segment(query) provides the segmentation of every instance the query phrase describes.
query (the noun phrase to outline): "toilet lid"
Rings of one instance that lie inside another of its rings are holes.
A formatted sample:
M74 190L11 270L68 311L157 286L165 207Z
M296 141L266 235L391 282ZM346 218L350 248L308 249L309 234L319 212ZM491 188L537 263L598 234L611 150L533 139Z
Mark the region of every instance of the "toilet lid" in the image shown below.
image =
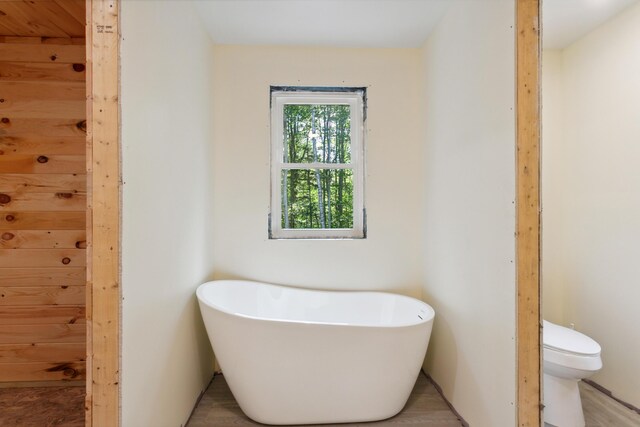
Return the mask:
M601 348L599 344L588 336L574 330L545 321L543 321L543 344L545 348L570 353L581 355L597 355L601 353Z

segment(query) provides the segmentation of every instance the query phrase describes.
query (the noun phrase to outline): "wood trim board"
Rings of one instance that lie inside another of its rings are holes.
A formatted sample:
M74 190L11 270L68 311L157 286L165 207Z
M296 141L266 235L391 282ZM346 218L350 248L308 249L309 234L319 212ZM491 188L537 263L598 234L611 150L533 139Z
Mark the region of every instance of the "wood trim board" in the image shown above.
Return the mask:
M108 427L120 425L120 302L121 298L120 279L120 198L121 186L120 163L119 68L119 0L88 0L87 5L87 111L87 198L88 202L87 219L88 232L87 239L87 362L86 371L87 389L85 426Z
M517 425L521 427L539 427L541 423L541 346L540 303L540 0L517 0L516 7L516 193L517 312Z

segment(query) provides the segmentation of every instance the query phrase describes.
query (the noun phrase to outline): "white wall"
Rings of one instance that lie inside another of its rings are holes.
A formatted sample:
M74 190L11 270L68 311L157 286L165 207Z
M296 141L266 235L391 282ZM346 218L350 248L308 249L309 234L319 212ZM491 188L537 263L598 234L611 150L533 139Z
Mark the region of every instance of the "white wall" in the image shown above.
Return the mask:
M126 427L151 426L179 426L185 423L198 396L212 376L212 355L196 303L195 288L207 279L212 269L211 254L211 185L209 145L211 141L211 91L212 45L190 4L183 1L125 1L121 3L122 29L121 62L123 196L122 277L122 425Z
M435 307L436 314L432 341L425 368L442 388L446 397L470 425L481 427L516 425L515 314L516 288L514 263L515 251L515 128L514 105L515 92L514 1L461 1L454 4L424 45L426 120L426 153L422 162L426 174L424 230L425 253L423 257L426 281L423 298Z
M549 299L554 295L546 289L560 288L565 293L559 318L566 324L574 323L576 328L592 337L601 344L604 367L592 379L613 392L616 396L640 407L640 336L638 332L640 321L639 251L640 233L640 121L637 116L640 108L640 5L636 5L592 32L562 52L560 76L562 87L562 116L543 116L544 126L559 128L561 133L544 139L543 175L546 183L543 193L544 215L543 243L545 248L543 277L545 293L544 304L555 304ZM543 88L545 108L558 97L550 85ZM557 67L549 67L546 56L542 75L558 73ZM550 247L563 256L549 256ZM562 123L555 124L556 117L562 117ZM546 224L562 224L551 229Z
M419 296L423 261L421 244L423 177L423 139L421 135L421 77L419 49L350 49L273 47L216 46L214 58L214 217L215 278L244 278L307 287L339 289L384 290ZM365 204L367 209L368 236L365 240L268 240L267 217L269 211L270 147L269 98L270 85L319 86L366 86L368 100L366 150Z

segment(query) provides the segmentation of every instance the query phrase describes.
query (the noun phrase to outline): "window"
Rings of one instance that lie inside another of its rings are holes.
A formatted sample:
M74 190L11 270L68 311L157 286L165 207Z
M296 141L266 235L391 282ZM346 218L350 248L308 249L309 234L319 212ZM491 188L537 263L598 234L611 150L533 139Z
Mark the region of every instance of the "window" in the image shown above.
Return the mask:
M364 202L364 169L363 148L366 90L362 88L323 88L271 87L271 209L269 225L269 237L277 239L286 238L364 238L366 233Z

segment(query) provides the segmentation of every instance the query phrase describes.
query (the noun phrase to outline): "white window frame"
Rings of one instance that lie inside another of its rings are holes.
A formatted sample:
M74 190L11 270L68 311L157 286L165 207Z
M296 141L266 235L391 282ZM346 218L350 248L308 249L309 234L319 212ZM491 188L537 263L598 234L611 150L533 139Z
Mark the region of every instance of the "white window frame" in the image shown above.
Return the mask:
M271 95L271 203L269 219L269 239L357 239L366 237L364 198L364 172L365 88L336 88L330 91L320 89L298 88L289 87L282 90L272 90ZM283 169L351 169L353 174L353 228L295 229L284 229L281 224L282 212L282 185L281 178ZM350 121L351 163L323 163L319 162L301 163L284 163L284 108L286 104L309 105L350 105Z

